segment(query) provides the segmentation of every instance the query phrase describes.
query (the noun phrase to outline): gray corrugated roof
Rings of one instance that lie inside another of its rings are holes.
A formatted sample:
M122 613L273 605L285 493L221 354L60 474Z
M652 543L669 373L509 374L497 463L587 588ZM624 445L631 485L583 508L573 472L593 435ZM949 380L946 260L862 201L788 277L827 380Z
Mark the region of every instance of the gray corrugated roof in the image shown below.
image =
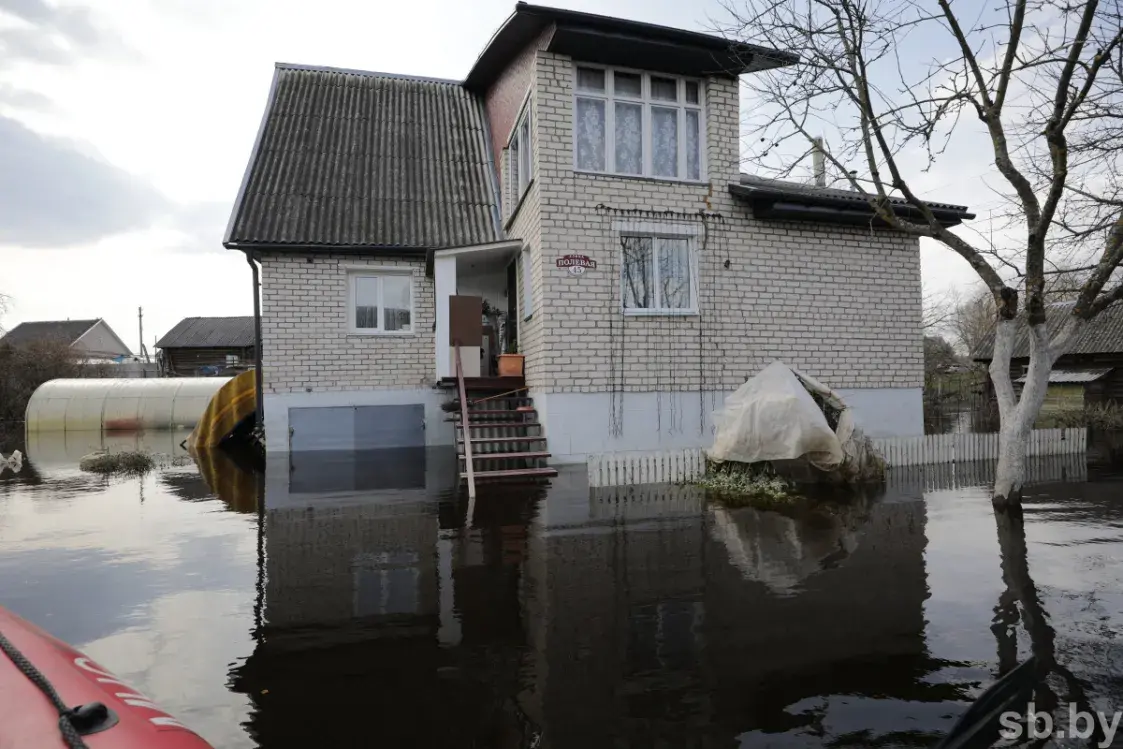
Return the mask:
M47 321L26 322L18 325L1 338L1 342L17 345L33 341L50 340L60 340L70 345L100 321L97 319L83 320Z
M1081 355L1115 353L1123 353L1123 303L1116 303L1106 309L1090 321L1076 338L1066 355ZM1072 309L1073 302L1050 304L1046 311L1047 328L1051 336L1055 334ZM1028 358L1030 354L1029 335L1024 316L1019 316L1019 327L1014 349L1013 358ZM980 345L974 356L975 360L988 361L992 358L994 342L993 328Z
M1113 368L1099 368L1101 369L1083 370L1051 370L1048 381L1051 384L1081 384L1093 382L1102 378L1112 371ZM1020 383L1025 384L1027 376L1024 375L1014 380L1015 383Z
M243 188L234 207L226 241L228 248L255 246L430 249L482 244L503 240L499 219L496 177L490 155L482 101L455 82L352 71L278 64L259 139L251 156Z
M254 343L254 317L191 317L183 319L156 343L157 348L239 348L252 347Z
M766 191L817 198L848 201L857 204L868 204L868 198L857 191L768 178L755 175L740 174L740 184L756 190ZM934 209L961 212L966 213L969 209L965 206L929 201L925 204ZM890 197L889 201L892 205L905 207L909 205L908 201L901 197Z

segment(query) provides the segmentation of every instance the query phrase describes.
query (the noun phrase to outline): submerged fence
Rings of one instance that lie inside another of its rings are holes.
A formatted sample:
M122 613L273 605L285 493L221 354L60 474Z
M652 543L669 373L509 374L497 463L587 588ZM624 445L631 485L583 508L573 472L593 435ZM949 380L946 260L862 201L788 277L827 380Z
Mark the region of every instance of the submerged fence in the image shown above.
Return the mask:
M874 445L889 465L891 475L900 472L895 469L973 465L970 476L990 475L979 465L998 459L998 433L980 434L964 433L910 437L874 439ZM678 483L698 479L706 471L704 450L695 448L652 452L628 452L591 455L587 461L589 487L604 487L649 484ZM1033 430L1027 445L1027 455L1031 457L1048 456L1083 456L1087 449L1087 431L1082 428ZM968 475L960 470L960 476Z
M999 456L999 435L995 433L981 434L962 433L896 438L885 438L873 440L875 446L891 467L997 460ZM1032 457L1050 455L1081 455L1087 451L1087 430L1082 428L1033 430L1027 445L1027 456Z

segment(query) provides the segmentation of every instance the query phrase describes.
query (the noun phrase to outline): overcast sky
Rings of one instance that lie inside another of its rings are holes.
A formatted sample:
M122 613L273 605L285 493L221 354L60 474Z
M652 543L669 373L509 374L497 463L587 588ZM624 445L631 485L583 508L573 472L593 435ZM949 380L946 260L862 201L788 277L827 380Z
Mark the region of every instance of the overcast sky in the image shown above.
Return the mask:
M250 273L242 254L222 249L222 236L258 125L276 60L461 79L491 35L514 8L514 0L428 0L423 3L344 0L145 0L0 0L0 292L12 297L11 309L0 321L6 329L26 320L103 317L135 349L138 341L136 309L143 306L147 346L184 316L252 314ZM554 0L555 5L700 30L722 12L716 2L683 3L679 0ZM966 265L945 250L923 250L925 283L936 288L972 280ZM978 169L964 175L953 169L930 178L934 198L958 201L978 188Z

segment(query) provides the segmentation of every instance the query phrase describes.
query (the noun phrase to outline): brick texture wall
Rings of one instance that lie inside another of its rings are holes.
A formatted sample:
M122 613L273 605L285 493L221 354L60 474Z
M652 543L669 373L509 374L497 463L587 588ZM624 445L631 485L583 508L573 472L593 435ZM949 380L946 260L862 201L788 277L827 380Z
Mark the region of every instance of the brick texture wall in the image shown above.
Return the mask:
M549 392L577 392L733 389L776 357L840 388L918 387L922 386L921 297L918 241L898 233L827 225L755 221L748 206L731 198L727 186L738 179L739 112L737 83L713 78L706 84L706 184L689 184L574 173L572 157L572 62L565 56L538 50L535 63L535 183L511 227L512 236L526 237L534 252L536 324L528 329L527 364L531 386ZM681 213L717 212L722 220L683 220L684 230L703 232L698 239L699 315L638 317L621 313L619 224L641 225L653 219L615 215L597 206ZM556 257L572 253L588 255L599 263L597 269L576 277L555 266Z
M435 376L434 317L434 280L426 277L424 259L365 258L345 255L263 253L262 260L262 342L264 388L266 393L317 392L420 387L432 383ZM410 271L413 279L414 309L413 336L349 335L348 271L352 268L391 267Z

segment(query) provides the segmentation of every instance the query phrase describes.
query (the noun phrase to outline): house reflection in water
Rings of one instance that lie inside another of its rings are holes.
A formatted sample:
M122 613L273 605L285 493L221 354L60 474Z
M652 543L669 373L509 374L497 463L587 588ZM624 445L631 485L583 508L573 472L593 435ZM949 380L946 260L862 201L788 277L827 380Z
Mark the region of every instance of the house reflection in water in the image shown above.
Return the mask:
M839 513L795 517L708 506L694 489L678 487L639 487L615 493L588 490L582 475L564 472L550 487L481 491L469 523L463 501L450 490L456 465L430 453L413 487L340 489L316 495L307 482L283 481L271 465L263 523L263 620L254 654L232 671L231 687L250 696L255 708L247 728L263 747L368 746L620 747L762 745L777 732L823 739L823 706L793 709L793 705L821 695L867 696L879 704L870 735L925 740L914 732L916 704L928 703L944 716L962 693L929 677L942 665L929 658L924 640L925 510L920 493L897 490Z

